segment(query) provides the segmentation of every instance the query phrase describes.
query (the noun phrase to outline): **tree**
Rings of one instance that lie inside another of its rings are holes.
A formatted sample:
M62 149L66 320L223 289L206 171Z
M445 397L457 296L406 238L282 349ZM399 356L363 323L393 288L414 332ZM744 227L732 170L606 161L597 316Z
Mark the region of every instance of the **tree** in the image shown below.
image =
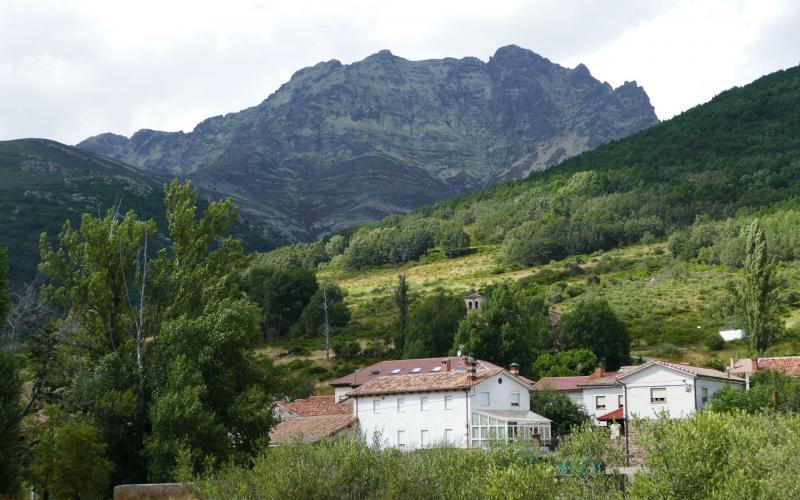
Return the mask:
M552 420L552 432L557 436L562 437L570 433L570 430L574 427L589 421L589 416L583 406L575 403L567 396L560 392L550 390L532 391L530 397L530 406L532 411Z
M248 272L246 279L246 286L249 298L261 305L263 312L263 331L265 337L281 337L287 335L300 318L311 299L319 290L315 274L312 270L304 268L296 268L282 269L266 267L255 267Z
M446 294L443 290L416 304L410 311L404 345L403 358L420 358L446 355L451 346L460 321L467 314L462 297Z
M14 498L19 491L19 484L20 464L22 457L20 437L20 423L23 413L21 401L22 383L19 376L14 358L0 349L0 411L0 464L0 497Z
M344 301L344 293L338 286L324 283L310 299L306 305L298 321L292 329L292 336L301 336L306 335L310 336L322 334L326 340L326 351L328 350L330 337L337 329L345 327L350 322L350 313Z
M748 229L745 255L741 280L735 284L732 290L736 312L743 324L754 352L760 354L766 350L779 334L783 327L782 323L778 317L776 295L777 286L773 277L774 267L768 263L768 249L765 235L758 219L754 219Z
M7 254L5 248L0 248L0 329L5 322L7 312L8 314L9 303L7 279L8 266L7 265Z
M462 255L469 249L470 241L469 237L464 231L460 224L451 222L447 223L443 223L439 231L437 244L441 247L442 252L445 256L450 258Z
M597 357L591 350L584 348L578 349L571 349L553 354L549 353L544 353L537 357L532 369L532 375L538 378L560 376L573 376L591 374L597 363Z
M630 358L630 337L624 323L620 321L606 300L600 299L580 301L573 311L563 315L559 328L559 334L562 344L571 349L582 348L589 348L604 365L607 370L612 371L629 362Z
M31 337L47 322L50 311L40 299L38 285L33 282L27 282L18 291L12 294L14 298L13 305L6 314L3 343L13 350L19 342Z
M451 352L455 353L462 344L466 352L472 353L479 358L488 359L495 363L506 366L515 361L526 370L530 367L537 353L550 346L550 332L547 310L541 298L531 299L504 283L497 286L492 290L488 300L476 314L469 314L460 322Z
M399 274L397 284L394 293L394 300L397 311L397 327L398 333L395 342L395 349L399 352L403 352L408 319L409 305L409 288L405 274Z
M35 489L46 498L50 496L57 498L101 498L108 495L107 489L113 464L105 456L106 445L100 440L96 430L88 423L70 420L48 407L48 421L35 431L35 440L31 452L30 477Z

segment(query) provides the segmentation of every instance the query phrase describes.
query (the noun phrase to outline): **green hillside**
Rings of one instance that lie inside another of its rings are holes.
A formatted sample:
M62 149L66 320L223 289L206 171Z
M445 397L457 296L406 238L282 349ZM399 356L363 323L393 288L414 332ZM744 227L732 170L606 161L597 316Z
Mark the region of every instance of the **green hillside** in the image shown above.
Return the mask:
M393 216L313 244L288 246L255 259L260 265L284 267L309 266L316 268L319 279L342 286L353 318L349 326L339 334L343 339L360 337L362 346L389 341L396 317L392 296L398 273L404 272L418 298L442 289L456 294L508 280L516 281L527 294L541 296L554 310L567 311L584 298L601 297L607 299L632 332L634 353L704 362L746 352L745 346L734 343L718 353L703 346L708 333L736 326L726 288L742 264L745 226L756 216L762 220L783 287L781 306L790 333L772 352L785 353L798 351L793 327L800 314L797 285L800 275L800 110L800 67L768 75L744 87L728 90L708 102L659 125L581 155L523 181L494 186L402 216ZM297 342L312 350L321 345L316 339L278 339L273 353L284 352Z
M120 162L86 152L53 141L40 139L25 139L0 142L0 247L8 248L9 280L12 288L35 277L39 257L38 240L43 230L54 237L68 218L75 224L83 213L102 214L117 203L123 213L129 209L135 209L140 218L155 218L161 230L165 228L163 220L163 185L167 179L144 173ZM251 249L269 249L272 245L240 224L235 233L246 242Z

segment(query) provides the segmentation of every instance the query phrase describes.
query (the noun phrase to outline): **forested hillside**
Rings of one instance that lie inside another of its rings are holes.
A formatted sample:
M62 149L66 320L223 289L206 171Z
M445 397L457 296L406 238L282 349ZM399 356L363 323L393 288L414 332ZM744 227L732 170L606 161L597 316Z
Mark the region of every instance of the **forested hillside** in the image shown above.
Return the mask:
M744 87L728 90L710 101L672 119L624 139L615 141L569 160L548 171L533 174L525 180L495 186L423 209L403 217L391 217L359 228L325 256L320 243L280 250L283 261L289 255L312 264L338 257L339 263L352 269L413 261L431 248L453 241L451 254L458 254L467 246L458 229L462 227L473 243L502 243L505 264L528 265L647 240L666 238L677 229L689 226L700 216L718 220L745 213L754 213L777 202L791 200L800 193L800 67L768 75Z
M12 289L35 278L39 254L39 233L57 234L67 219L76 225L83 213L104 214L111 208L118 207L120 215L133 208L142 218L155 218L162 235L166 229L162 209L163 187L168 178L145 173L121 162L90 153L53 141L38 138L0 142L0 246L8 249L9 281ZM268 249L277 244L249 229L243 219L234 227L234 233L243 240L250 249ZM166 240L161 235L155 244L162 247Z

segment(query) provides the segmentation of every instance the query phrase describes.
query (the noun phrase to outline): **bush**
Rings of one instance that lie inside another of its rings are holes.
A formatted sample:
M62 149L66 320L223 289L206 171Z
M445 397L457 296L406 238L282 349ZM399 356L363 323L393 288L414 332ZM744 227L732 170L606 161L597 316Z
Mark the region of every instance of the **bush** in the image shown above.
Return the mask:
M712 332L707 335L704 340L705 345L709 349L713 351L718 351L724 348L725 342L718 332Z
M348 360L353 359L357 357L361 354L361 349L359 343L356 341L348 341L346 342L340 342L334 343L333 348L336 358L340 360Z

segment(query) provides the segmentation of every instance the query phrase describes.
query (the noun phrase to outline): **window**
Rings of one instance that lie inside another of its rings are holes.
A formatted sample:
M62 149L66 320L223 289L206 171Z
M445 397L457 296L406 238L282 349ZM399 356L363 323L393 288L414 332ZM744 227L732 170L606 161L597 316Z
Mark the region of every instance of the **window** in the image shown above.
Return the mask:
M403 430L398 430L397 433L397 444L399 448L405 448L405 431Z
M708 402L708 388L705 388L705 387L701 389L701 395L702 403L705 404Z
M445 429L444 434L444 438L445 442L450 443L454 442L453 441L453 430L451 429Z
M490 393L488 392L481 392L480 395L480 405L483 406L489 406L490 404Z
M420 397L420 411L427 411L428 409L428 397L422 396L424 397Z
M402 397L398 397L397 400L397 412L400 413L404 413L404 398Z
M420 440L420 445L423 447L430 445L429 440L429 431L424 429L422 431L421 429Z
M400 373L401 369L402 368L396 368L390 371L391 374L396 374Z
M420 372L422 368L420 367L416 367L411 370L411 373L418 373Z
M596 409L606 409L606 396L596 396L595 399L595 403Z
M441 371L442 367L440 366L436 366L431 369L431 372L437 372Z
M376 413L380 413L380 408L381 400L376 399L374 400L373 401L373 413L378 414Z
M618 395L618 406L619 408L623 408L624 406L624 395Z
M519 407L520 405L520 393L516 392L512 393L511 394L511 406L514 407Z
M651 388L650 393L651 391L651 404L662 404L666 403L667 395L666 388Z
M450 395L445 395L444 398L444 409L447 410L451 410L452 408L452 396Z

